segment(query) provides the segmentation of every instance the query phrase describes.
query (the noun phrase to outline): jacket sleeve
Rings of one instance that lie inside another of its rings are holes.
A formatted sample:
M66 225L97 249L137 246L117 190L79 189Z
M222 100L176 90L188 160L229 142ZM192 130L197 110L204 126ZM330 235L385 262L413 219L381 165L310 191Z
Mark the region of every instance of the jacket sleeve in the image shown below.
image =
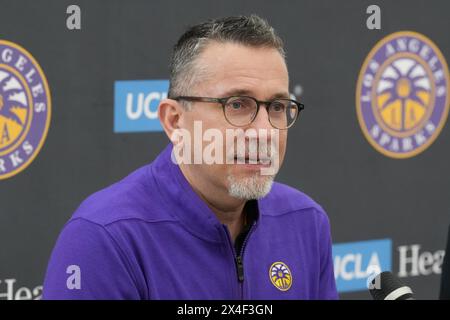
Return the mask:
M81 218L77 218L68 222L63 229L54 248L48 265L43 288L43 299L62 299L66 300L73 299L141 299L131 266L119 246L103 226Z
M320 240L320 249L321 253L320 262L320 277L319 300L335 300L339 298L337 292L334 271L332 255L332 240L329 220L324 210L321 217Z

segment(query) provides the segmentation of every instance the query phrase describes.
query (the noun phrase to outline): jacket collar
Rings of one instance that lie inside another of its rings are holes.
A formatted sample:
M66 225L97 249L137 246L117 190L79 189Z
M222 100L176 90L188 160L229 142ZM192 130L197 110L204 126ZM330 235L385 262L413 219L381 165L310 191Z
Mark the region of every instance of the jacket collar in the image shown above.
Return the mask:
M223 242L223 225L214 213L193 189L187 180L179 167L172 159L172 151L173 147L171 142L160 154L150 166L151 174L154 178L157 184L159 190L164 199L170 214L178 219L191 233L204 240L215 242ZM255 224L260 220L261 214L251 217ZM258 208L260 205L259 201L257 201Z
M192 233L196 236L205 240L215 242L224 242L219 228L223 228L222 225L215 215L206 204L195 192L187 181L178 165L172 161L172 144L169 144L150 166L150 170L152 171L152 175L156 181L159 190L164 199L170 214L175 217Z

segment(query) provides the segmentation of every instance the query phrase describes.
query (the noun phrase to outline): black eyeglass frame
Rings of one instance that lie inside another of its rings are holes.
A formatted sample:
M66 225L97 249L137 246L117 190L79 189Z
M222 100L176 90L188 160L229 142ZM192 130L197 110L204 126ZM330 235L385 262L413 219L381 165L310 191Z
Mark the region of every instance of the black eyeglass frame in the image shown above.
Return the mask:
M304 104L292 99L280 98L274 99L270 101L260 101L253 97L249 96L232 96L221 98L204 97L192 96L178 96L176 97L171 97L170 99L178 101L182 100L196 102L219 103L221 104L225 119L232 125L238 127L242 127L246 126L250 124L255 120L258 113L261 105L265 105L267 112L269 113L268 109L271 104L276 101L289 101L293 103L297 106L298 110L295 118L290 125L285 128L279 128L274 125L271 121L270 115L269 117L269 121L274 128L281 130L286 130L293 126L297 120L301 111L305 108ZM230 122L226 115L225 111L226 103L232 98L248 98L253 100L256 104L257 108L255 113L253 117L250 122L244 125L236 125Z

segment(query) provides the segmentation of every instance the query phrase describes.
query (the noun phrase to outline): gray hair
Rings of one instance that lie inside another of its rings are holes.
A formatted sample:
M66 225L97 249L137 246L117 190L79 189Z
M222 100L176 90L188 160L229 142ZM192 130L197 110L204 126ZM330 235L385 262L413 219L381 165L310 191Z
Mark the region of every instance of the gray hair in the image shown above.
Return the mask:
M254 47L264 47L277 49L284 59L286 56L282 39L276 33L266 20L256 15L248 16L235 16L209 20L203 23L192 26L182 35L174 47L172 58L170 64L170 84L168 96L173 97L192 94L191 90L198 78L206 71L204 67L196 63L197 58L203 51L208 43L214 41L223 43L228 42L236 43Z

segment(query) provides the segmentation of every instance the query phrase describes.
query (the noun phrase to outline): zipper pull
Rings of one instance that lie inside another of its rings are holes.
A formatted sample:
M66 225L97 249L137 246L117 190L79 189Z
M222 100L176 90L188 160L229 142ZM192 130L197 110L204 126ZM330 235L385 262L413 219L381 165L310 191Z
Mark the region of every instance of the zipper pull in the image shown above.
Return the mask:
M238 277L239 282L243 282L244 280L244 273L243 264L241 256L237 256L236 258L236 262Z

